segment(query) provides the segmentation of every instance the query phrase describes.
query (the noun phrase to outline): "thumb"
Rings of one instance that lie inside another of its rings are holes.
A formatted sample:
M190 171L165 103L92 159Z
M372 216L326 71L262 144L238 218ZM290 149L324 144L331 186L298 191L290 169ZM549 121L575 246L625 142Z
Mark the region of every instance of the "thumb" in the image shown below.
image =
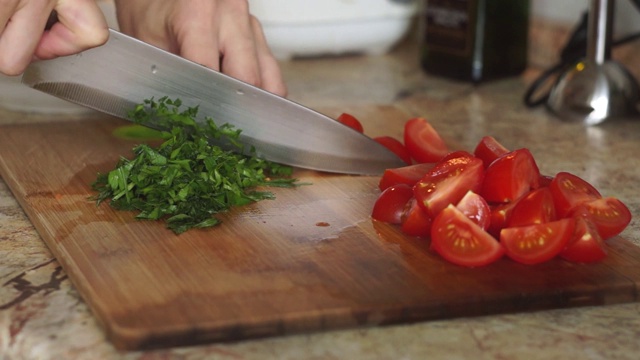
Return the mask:
M56 12L58 21L53 24L49 30L44 33L36 49L35 56L41 59L47 59L74 54L90 48L104 44L107 40L109 35L107 23L101 10L94 0L59 0L54 9Z

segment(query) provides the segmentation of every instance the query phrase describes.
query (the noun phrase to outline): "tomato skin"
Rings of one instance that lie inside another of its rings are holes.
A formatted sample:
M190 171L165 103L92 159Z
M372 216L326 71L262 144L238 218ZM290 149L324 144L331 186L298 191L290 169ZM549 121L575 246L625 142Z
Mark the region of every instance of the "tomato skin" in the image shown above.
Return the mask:
M379 189L383 191L390 186L398 184L406 184L412 186L425 176L427 172L433 168L435 164L433 163L421 163L398 168L386 169L381 178L379 184Z
M602 239L606 240L620 234L627 226L630 223L632 216L629 210L623 202L614 197L607 197L585 202L575 208L572 214L575 215L587 217L594 225Z
M404 184L398 184L385 189L379 196L374 205L372 212L372 218L379 221L394 224L400 224L403 213L407 204L413 197L413 191L411 186Z
M508 257L520 263L531 265L541 263L550 260L559 254L566 246L574 233L575 225L575 218L566 218L552 222L519 227L503 228L500 233L500 241L505 248L506 254Z
M474 151L474 155L482 160L486 169L494 160L509 152L509 150L497 141L494 137L490 136L484 136L477 145Z
M558 217L565 217L575 210L576 207L583 203L597 199L603 198L596 188L581 178L568 172L559 172L554 178L549 185L549 187L552 193Z
M437 215L433 222L431 232L431 248L441 256L452 263L462 266L471 267L485 266L496 261L503 256L505 251L500 243L466 216L453 205L449 205Z
M517 201L508 220L508 227L524 226L549 222L556 220L556 213L552 195L550 190L547 188L540 188L530 192Z
M488 204L481 196L470 190L464 196L456 205L456 208L462 212L466 216L484 230L487 230L490 224L491 216L491 212Z
M430 163L437 162L449 153L448 147L440 136L427 120L423 118L414 118L407 121L404 128L404 144L414 160L419 163Z
M338 116L337 121L361 133L365 132L364 131L363 125L361 123L356 117L348 113L343 113Z
M542 175L542 173L539 179L539 187L549 187L554 177L553 177L546 175Z
M401 230L404 233L410 236L423 237L427 237L431 234L432 219L418 204L415 198L412 198L407 205L406 210L402 217Z
M508 203L490 206L490 223L487 231L498 239L500 236L500 232L502 229L507 227L510 218L514 208L517 203L517 199L516 201Z
M452 159L462 157L474 158L475 156L472 154L466 151L462 150L458 150L449 153L437 162L443 162Z
M522 148L513 151L503 155L497 159L486 169L485 176L480 195L484 197L488 202L503 203L510 202L519 198L533 188L539 188L540 173L537 165L529 150Z
M395 154L408 165L411 165L412 162L410 153L406 148L403 143L393 137L387 136L374 137L373 140L379 143Z
M478 192L482 184L482 180L484 175L484 168L481 160L477 158L463 156L446 159L436 164L414 187L414 195L422 207L431 217L435 217L439 212L450 204L457 204L468 191Z
M576 216L576 226L575 231L564 250L560 253L560 257L572 262L585 263L591 263L603 260L607 255L605 245L594 224L590 221L588 217L582 216Z

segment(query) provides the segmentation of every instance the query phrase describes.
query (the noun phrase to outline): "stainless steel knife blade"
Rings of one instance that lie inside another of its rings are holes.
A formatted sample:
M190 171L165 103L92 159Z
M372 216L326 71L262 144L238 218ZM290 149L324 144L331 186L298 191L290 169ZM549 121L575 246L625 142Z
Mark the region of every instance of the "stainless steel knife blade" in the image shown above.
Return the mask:
M293 166L328 172L375 175L380 174L386 169L405 165L397 156L375 141L327 116L294 102L177 56L111 29L110 36L105 45L70 56L32 63L23 74L22 82L30 87L117 117L128 119L128 112L146 99L166 97L180 99L185 106L199 106L200 121L209 116L218 124L228 123L242 130L241 141L245 144L255 147L258 155L269 160Z

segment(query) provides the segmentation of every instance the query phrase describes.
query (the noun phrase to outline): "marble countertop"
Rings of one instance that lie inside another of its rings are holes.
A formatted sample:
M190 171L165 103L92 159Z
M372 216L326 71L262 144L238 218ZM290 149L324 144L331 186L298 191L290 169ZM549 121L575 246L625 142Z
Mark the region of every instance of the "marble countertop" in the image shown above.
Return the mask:
M467 318L374 328L335 331L230 343L142 352L119 352L107 341L86 305L49 251L0 177L0 359L354 359L557 359L576 358L599 359L637 359L640 349L640 303ZM622 236L640 247L640 202L637 185L640 181L640 119L610 121L598 127L585 127L580 124L563 122L548 114L544 108L526 109L522 103L522 96L535 71L529 71L521 77L491 82L478 86L453 82L423 74L419 68L415 47L408 43L387 55L374 57L354 56L318 59L302 59L281 63L289 86L290 98L313 108L333 107L356 111L360 105L387 104L399 107L410 116L423 116L429 119L447 142L470 150L483 135L493 135L510 148L527 147L534 153L543 173L552 174L561 171L570 171L587 179L605 194L619 197L628 205L635 217ZM51 116L18 113L0 110L0 123L22 121L45 120Z

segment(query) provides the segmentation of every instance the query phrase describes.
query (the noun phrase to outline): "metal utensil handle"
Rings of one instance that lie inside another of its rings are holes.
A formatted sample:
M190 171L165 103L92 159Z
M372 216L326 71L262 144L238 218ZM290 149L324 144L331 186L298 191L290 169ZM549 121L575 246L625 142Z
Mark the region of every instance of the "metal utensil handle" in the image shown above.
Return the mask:
M611 41L612 33L614 0L592 0L590 6L588 28L587 58L600 65L610 58L611 52Z

